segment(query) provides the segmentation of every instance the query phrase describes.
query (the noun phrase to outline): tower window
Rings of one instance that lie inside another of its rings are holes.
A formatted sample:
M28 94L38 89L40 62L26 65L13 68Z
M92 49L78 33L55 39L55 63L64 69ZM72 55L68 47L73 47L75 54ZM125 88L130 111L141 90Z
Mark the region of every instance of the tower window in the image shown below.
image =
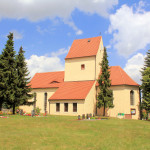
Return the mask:
M85 68L85 64L82 64L81 66L81 70L84 70Z

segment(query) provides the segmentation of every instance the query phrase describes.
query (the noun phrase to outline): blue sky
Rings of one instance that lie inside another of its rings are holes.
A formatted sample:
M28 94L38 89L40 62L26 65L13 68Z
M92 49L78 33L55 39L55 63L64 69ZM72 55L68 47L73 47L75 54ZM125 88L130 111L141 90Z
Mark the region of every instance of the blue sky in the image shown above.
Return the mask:
M150 4L149 0L139 1L135 0L62 0L0 0L0 51L2 51L5 46L9 32L14 32L15 49L17 53L21 45L26 52L25 55L29 70L32 76L37 72L44 72L64 70L64 59L74 39L79 39L93 37L102 35L104 44L107 48L110 66L120 65L133 79L140 83L140 74L139 69L143 66L145 54L150 47Z

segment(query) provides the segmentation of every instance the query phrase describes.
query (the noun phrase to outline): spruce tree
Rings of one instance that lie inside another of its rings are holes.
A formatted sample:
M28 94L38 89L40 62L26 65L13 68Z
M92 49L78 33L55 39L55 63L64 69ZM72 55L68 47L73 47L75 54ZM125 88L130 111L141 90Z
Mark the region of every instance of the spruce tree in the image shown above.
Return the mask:
M16 99L18 103L18 105L29 105L34 103L31 102L29 102L27 101L33 97L33 94L30 94L31 90L31 87L28 85L29 81L30 78L28 77L29 73L28 74L27 64L26 64L24 55L25 51L24 52L22 47L21 46L18 54L16 57L16 62L17 66L16 64L17 74L17 80Z
M4 102L4 96L3 98L4 92L3 94L4 84L5 84L3 78L4 80L3 76L4 78L3 74L3 70L2 59L1 60L2 55L0 55L0 112L2 109L2 105Z
M1 57L1 71L3 72L2 77L3 75L2 84L1 93L3 93L2 96L3 101L5 101L9 106L10 104L12 108L13 106L13 115L15 112L15 108L16 104L15 99L15 93L16 93L15 89L17 81L17 73L16 68L15 53L14 48L13 33L10 33L8 36L7 35L8 39L4 49L3 50Z
M150 50L148 50L147 55L145 59L145 63L144 67L141 72L142 74L142 81L141 79L142 83L141 87L142 91L142 108L145 109L148 114L150 111Z
M109 69L110 70L107 57L108 57L107 55L106 48L104 48L103 59L101 65L100 63L101 67L101 73L98 80L100 92L98 94L98 99L97 106L98 108L102 108L102 107L104 108L103 112L103 116L105 116L105 109L108 108L112 108L114 107L113 102L113 94L111 89L110 91L111 82L109 78L110 78L110 73Z

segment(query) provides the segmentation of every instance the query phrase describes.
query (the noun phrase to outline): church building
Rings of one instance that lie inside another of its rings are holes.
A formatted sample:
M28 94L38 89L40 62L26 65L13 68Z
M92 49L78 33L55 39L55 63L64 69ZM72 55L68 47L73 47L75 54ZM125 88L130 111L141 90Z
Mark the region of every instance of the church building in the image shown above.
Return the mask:
M52 72L36 73L32 79L30 83L33 90L34 96L31 100L37 102L32 106L21 106L22 109L27 112L31 112L35 107L39 107L41 109L41 113L47 113L53 115L68 115L75 116L85 114L89 114L102 115L103 109L98 109L96 106L97 100L97 96L100 89L99 89L97 80L99 76L101 68L99 64L102 62L104 48L102 38L103 37L99 36L97 37L74 40L72 45L65 59L65 71ZM139 84L138 84L128 76L126 72L119 66L110 66L110 72L111 88L113 92L114 101L113 99L114 108L106 109L106 115L112 117L117 117L119 113L125 114L125 116L134 119L139 119L139 106L140 102L139 89Z

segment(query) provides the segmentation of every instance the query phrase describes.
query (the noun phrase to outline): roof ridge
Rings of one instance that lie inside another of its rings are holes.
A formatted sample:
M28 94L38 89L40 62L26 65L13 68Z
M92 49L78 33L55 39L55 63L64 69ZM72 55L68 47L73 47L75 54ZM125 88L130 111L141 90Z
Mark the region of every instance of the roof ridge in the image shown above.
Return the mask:
M75 82L88 82L97 81L95 80L83 80L81 81L64 81L64 83Z
M49 73L53 73L62 72L66 72L64 71L54 71L52 72L42 72L36 73L36 74Z
M77 40L90 39L99 37L103 37L101 36L97 36L93 37L86 38L78 39L74 39Z
M124 84L126 84L126 83L121 70L121 67L119 65L119 71L121 75L121 77L123 81Z
M109 66L112 67L121 67L119 65L117 66Z

